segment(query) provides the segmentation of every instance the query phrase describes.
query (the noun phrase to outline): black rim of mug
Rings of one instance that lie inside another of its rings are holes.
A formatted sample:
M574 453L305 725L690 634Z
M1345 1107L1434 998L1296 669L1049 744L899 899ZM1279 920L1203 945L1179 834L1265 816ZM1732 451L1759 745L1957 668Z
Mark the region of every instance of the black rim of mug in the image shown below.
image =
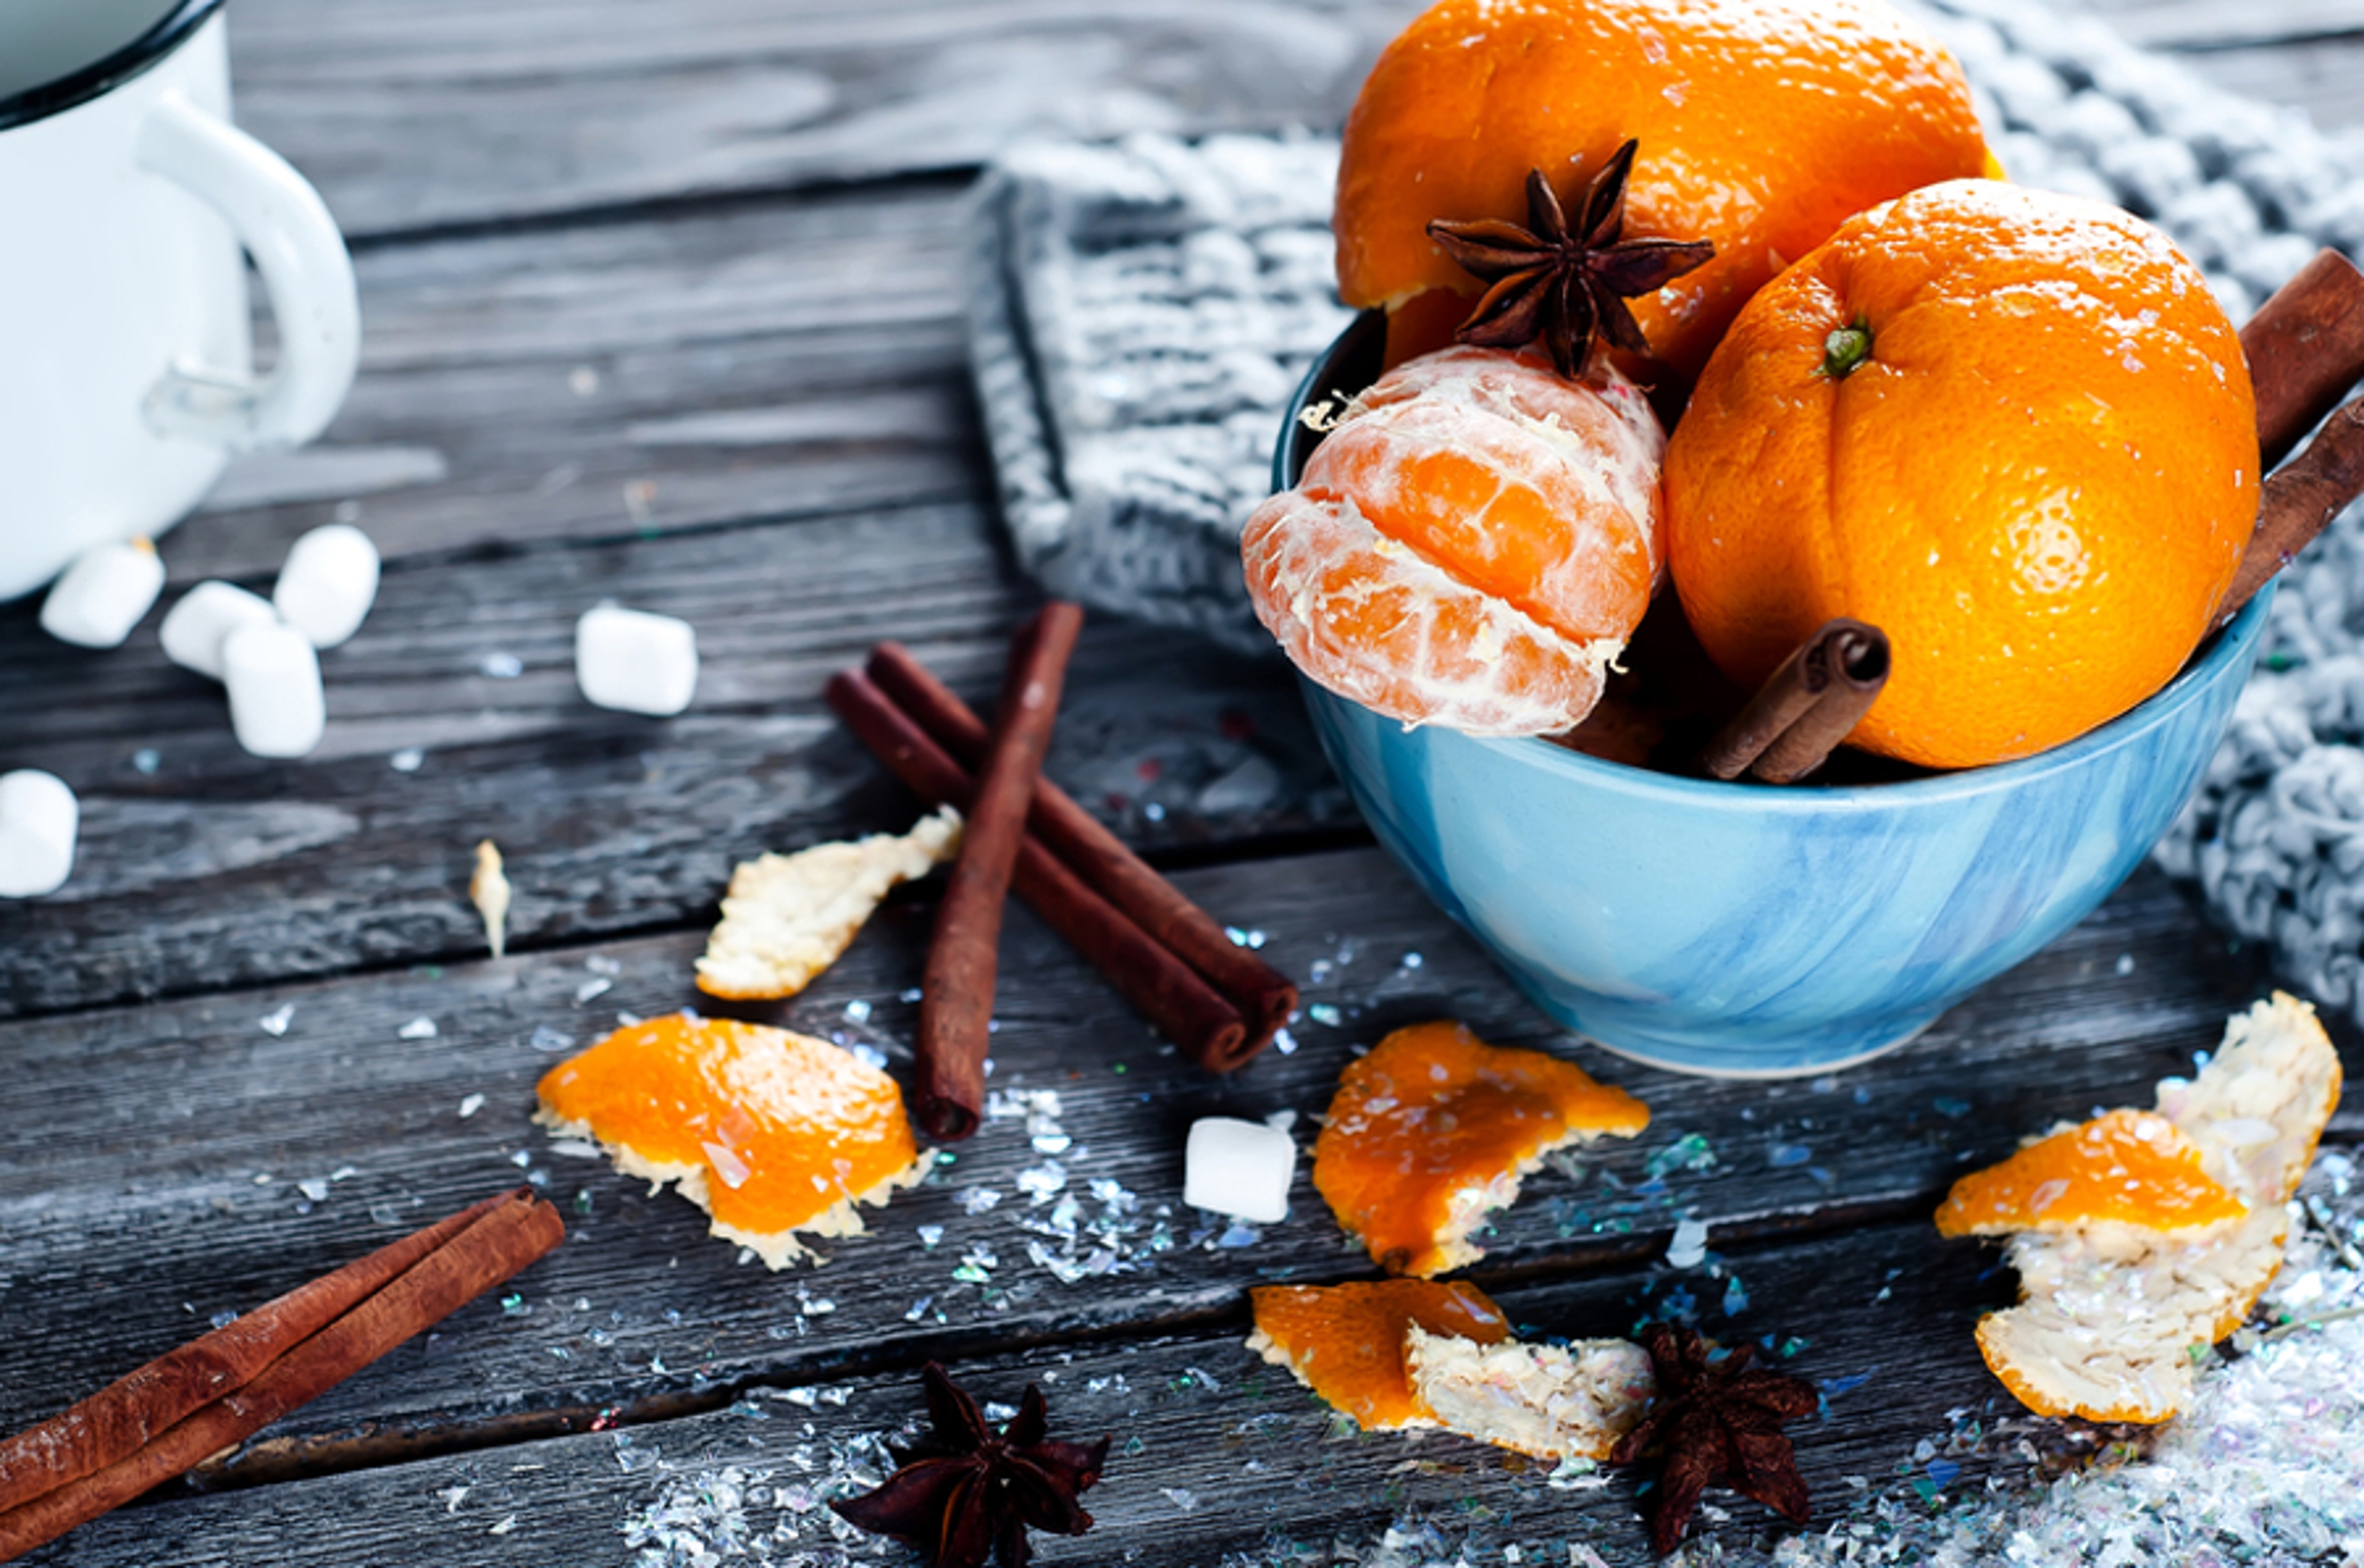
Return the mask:
M170 54L223 4L225 0L181 0L143 33L112 52L69 73L0 100L0 130L43 119L102 95L148 70Z

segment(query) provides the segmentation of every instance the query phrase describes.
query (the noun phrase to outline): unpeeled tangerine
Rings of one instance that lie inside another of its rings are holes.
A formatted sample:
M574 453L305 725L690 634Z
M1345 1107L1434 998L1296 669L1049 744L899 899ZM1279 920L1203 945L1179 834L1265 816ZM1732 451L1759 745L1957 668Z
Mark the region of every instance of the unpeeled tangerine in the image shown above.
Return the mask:
M623 1173L668 1184L710 1212L712 1234L747 1245L775 1270L808 1253L797 1233L828 1238L863 1231L855 1203L883 1204L896 1188L917 1183L931 1166L913 1140L896 1081L831 1043L773 1028L684 1013L629 1025L543 1075L536 1120L560 1133L597 1140Z

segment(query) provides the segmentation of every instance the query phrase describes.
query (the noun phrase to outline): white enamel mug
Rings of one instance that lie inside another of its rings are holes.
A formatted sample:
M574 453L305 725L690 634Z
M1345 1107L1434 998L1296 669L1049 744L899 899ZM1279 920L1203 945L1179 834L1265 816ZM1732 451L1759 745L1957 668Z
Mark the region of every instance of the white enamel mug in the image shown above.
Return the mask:
M235 451L303 444L325 428L348 391L359 356L359 316L351 261L320 196L278 155L231 125L222 0L0 0L0 602L37 589L90 545L162 532L197 505ZM280 350L269 374L255 377L243 251L253 258L277 321Z

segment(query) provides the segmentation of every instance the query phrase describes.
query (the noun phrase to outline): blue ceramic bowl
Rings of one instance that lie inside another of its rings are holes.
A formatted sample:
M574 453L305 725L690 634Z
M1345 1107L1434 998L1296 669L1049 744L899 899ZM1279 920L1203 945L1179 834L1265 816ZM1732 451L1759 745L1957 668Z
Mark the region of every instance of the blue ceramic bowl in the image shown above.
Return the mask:
M1545 1013L1609 1049L1668 1069L1727 1076L1782 1076L1842 1067L1910 1040L1952 1005L2081 920L2133 871L2197 785L2247 678L2271 592L2259 596L2166 688L2129 714L2066 745L2017 762L1881 785L1780 788L1688 779L1604 762L1536 740L1498 740L1401 725L1306 682L1305 691L1323 748L1377 837L1445 913L1474 936ZM1300 389L1299 404L1366 385L1376 373L1377 334L1366 321L1342 337ZM1280 482L1291 482L1310 448L1293 406L1277 462Z

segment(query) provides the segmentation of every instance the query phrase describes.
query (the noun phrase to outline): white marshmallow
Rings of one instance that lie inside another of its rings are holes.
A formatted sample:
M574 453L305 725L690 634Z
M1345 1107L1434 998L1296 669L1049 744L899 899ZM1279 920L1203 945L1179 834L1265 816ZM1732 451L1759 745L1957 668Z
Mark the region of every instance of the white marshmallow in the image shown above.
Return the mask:
M0 896L17 898L40 896L63 885L71 871L78 830L79 806L72 789L53 774L28 768L0 775Z
M309 530L295 542L273 588L273 602L280 617L321 650L336 647L351 637L366 617L380 582L380 557L369 537L359 528L348 524L334 523Z
M95 546L78 556L53 585L44 602L39 620L44 629L61 641L90 648L117 648L156 600L165 581L165 567L151 541L142 538Z
M325 729L325 700L317 656L311 644L300 632L274 621L236 627L223 642L222 656L231 721L238 742L251 754L273 759L305 756L318 745Z
M1184 1201L1188 1205L1255 1223L1277 1223L1286 1218L1296 1151L1289 1134L1265 1124L1224 1118L1208 1118L1192 1123L1187 1137Z
M575 651L577 681L585 698L605 708L660 717L679 714L689 705L699 673L694 629L686 621L604 604L585 613L578 621Z
M173 663L218 681L224 679L223 652L226 639L234 628L251 624L277 625L277 616L270 604L257 595L225 582L208 581L197 584L177 601L161 624L159 635L164 654Z

